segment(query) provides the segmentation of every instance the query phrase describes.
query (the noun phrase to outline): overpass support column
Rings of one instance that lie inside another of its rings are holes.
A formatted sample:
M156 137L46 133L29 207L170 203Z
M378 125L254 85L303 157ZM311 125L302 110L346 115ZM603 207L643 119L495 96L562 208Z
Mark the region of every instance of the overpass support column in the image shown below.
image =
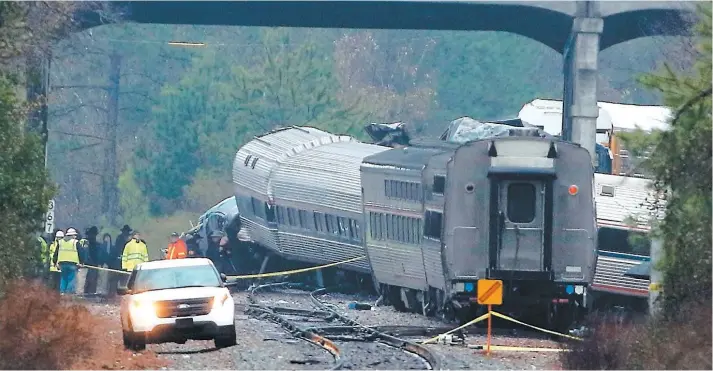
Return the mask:
M589 151L594 167L598 163L595 149L596 139L596 122L598 117L597 90L598 60L600 36L603 30L603 19L599 17L578 17L574 19L572 30L564 52L564 77L562 138L577 143Z

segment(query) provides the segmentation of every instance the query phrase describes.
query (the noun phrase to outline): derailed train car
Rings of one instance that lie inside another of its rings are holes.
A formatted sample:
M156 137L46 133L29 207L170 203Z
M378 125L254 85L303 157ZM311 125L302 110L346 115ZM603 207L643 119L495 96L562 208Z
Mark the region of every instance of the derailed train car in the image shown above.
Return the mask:
M487 125L483 128L496 130L480 140L411 142L404 149L361 143L352 138L305 127L284 128L256 138L237 152L233 173L242 222L252 239L269 251L286 259L315 263L329 263L365 254L369 259L344 265L341 269L370 276L378 289L397 307L425 313L447 313L453 309L467 311L475 306L476 280L484 278L502 279L505 286L505 302L530 313L534 307L543 309L548 322L556 319L566 326L577 310L587 305L586 294L594 273L596 232L593 192L593 173L588 152L577 145L561 141L521 124Z
M619 306L640 311L647 310L649 294L648 289L650 283L648 279L626 276L629 270L641 264L650 262L651 242L649 238L651 219L663 219L666 200L662 194L658 194L653 188L653 181L648 179L602 174L595 174L598 235L598 256L596 273L592 285L596 308Z

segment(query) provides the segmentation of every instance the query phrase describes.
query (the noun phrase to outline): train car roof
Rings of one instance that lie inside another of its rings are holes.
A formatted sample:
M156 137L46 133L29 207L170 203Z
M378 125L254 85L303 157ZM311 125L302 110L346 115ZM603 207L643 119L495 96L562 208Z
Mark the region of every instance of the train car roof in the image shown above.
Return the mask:
M366 157L362 163L366 164L408 169L421 169L427 165L432 156L448 151L444 148L414 147L404 147L391 149L377 154Z
M255 138L241 147L236 154L233 165L233 182L237 185L261 194L270 196L272 191L269 186L268 180L272 171L288 158L308 149L335 142L352 141L351 137L332 134L312 127L299 127L294 126L275 130Z
M632 130L639 128L645 131L658 130L667 130L669 126L668 121L671 117L671 110L663 106L651 106L602 102L598 102L599 112L596 125L597 130ZM517 117L534 125L543 127L545 131L552 135L560 135L562 122L562 100L536 99L523 105ZM598 143L604 140L603 134L598 134Z
M595 173L595 197L598 225L606 227L632 228L627 223L630 218L635 218L638 226L648 230L648 221L654 216L661 218L662 214L655 215L650 208L656 197L650 186L654 183L650 179L619 176Z
M275 199L301 202L359 213L363 210L359 169L364 157L388 149L385 147L357 142L338 142L317 147L304 151L290 158L279 166L272 179Z

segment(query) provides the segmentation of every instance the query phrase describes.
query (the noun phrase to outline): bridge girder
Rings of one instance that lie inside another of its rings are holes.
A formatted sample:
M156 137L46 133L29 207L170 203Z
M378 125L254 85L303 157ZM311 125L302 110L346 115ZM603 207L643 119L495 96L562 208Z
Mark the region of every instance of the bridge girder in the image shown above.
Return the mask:
M113 2L123 15L123 21L142 23L284 27L437 30L483 31L497 31L514 33L536 40L563 54L575 17L596 16L604 20L604 30L601 35L600 50L636 38L655 35L682 35L687 31L683 14L695 11L695 2L658 1L648 2L634 1L612 2L598 2L598 15L584 14L587 2L539 1L476 1L446 0L436 1L412 0L370 1L366 0L338 1L237 1L233 2L215 1L155 1ZM86 15L80 28L85 29L105 24L95 15ZM664 23L667 27L649 28L645 26L652 23Z

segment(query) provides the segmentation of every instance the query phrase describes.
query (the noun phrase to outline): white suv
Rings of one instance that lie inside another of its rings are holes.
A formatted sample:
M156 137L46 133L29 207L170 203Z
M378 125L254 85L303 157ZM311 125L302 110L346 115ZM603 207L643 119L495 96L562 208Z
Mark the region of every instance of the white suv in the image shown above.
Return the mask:
M210 260L203 258L152 261L140 264L133 270L125 287L119 287L116 292L122 296L120 311L124 345L127 349L144 350L147 343L157 343L172 342L183 344L189 339L204 340L214 339L216 348L228 347L236 344L234 301L224 282L226 277L218 272Z

